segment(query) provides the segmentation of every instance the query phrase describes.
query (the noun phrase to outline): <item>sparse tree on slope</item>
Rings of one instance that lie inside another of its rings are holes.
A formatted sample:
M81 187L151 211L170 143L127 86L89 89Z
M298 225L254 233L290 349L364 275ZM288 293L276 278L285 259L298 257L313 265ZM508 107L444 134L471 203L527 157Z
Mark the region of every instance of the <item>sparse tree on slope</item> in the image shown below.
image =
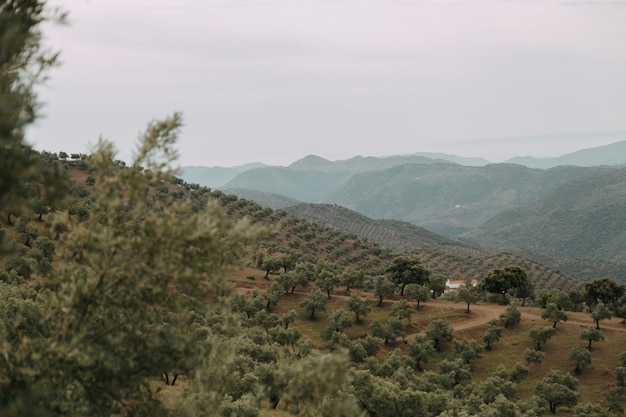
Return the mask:
M583 330L580 336L580 338L584 340L588 340L588 345L587 349L590 350L592 349L592 341L599 341L604 340L604 335L601 330L591 327L588 328L584 330Z
M367 299L361 297L353 293L347 300L347 306L349 310L355 313L355 320L358 325L362 323L361 317L367 316L371 309L368 303Z
M556 328L559 321L567 321L568 318L566 313L562 310L558 308L558 306L554 303L548 303L546 307L543 311L541 317L542 319L547 320L553 322L553 327Z

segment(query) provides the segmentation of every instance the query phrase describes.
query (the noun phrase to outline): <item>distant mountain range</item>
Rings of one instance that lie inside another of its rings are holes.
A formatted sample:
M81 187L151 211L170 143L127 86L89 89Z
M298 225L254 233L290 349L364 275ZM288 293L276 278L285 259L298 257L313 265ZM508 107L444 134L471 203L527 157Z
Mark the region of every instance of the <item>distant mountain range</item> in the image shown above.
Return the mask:
M465 157L444 153L420 152L414 154L384 157L366 157L358 156L342 161L329 161L316 155L310 155L293 163L287 168L302 169L312 168L317 169L325 168L333 170L362 171L369 171L382 169L406 163L431 163L445 161L467 166L482 166L490 164L488 159L477 157ZM517 156L504 162L522 165L532 168L546 169L563 165L585 166L586 167L608 165L617 166L626 165L626 139L606 145L579 150L556 157L550 157L540 158L532 156ZM266 165L260 161L238 166L228 167L182 166L180 175L185 181L215 188L233 187L227 184L239 175L247 171L260 168L286 168ZM617 132L610 136L626 138L626 132ZM542 137L524 139L542 140ZM566 136L561 139L568 139L572 135Z
M225 191L267 206L303 216L340 229L356 233L341 225L347 209L366 217L356 222L354 214L349 216L360 237L368 237L367 232L376 229L378 244L393 245L394 250L408 250L421 240L422 247L436 244L449 247L466 244L476 248L507 250L513 253L524 253L537 257L545 257L544 264L566 269L574 277L576 268L610 272L620 275L617 279L626 280L626 154L626 141L578 151L555 158L514 158L509 161L525 163L482 164L481 158L462 158L444 154L417 154L382 158L357 157L342 161L329 161L312 154L286 167L264 166L236 167L240 172L220 187ZM184 173L193 172L183 169L183 180L212 186L205 181L197 181ZM214 171L222 181L228 176L223 171ZM197 167L195 179L201 177L201 168ZM413 225L427 230L418 231Z

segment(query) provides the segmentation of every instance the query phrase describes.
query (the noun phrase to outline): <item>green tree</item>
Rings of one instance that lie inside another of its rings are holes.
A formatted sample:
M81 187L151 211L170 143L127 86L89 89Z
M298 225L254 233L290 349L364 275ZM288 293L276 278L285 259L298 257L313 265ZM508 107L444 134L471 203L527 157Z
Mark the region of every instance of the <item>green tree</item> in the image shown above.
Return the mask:
M566 313L562 310L554 303L548 303L546 307L542 312L541 317L542 319L547 320L553 322L553 327L556 328L559 321L567 321L568 318Z
M440 296L445 292L446 286L446 278L442 275L438 273L434 273L429 276L430 289L432 298L434 299Z
M437 351L441 351L443 349L444 343L451 342L454 338L451 326L445 321L440 319L436 319L428 326L425 332L427 338L433 342L434 347Z
M329 316L327 321L328 325L326 333L327 338L329 339L333 332L340 332L352 326L353 323L350 314L344 309L340 308L332 312Z
M300 306L310 313L310 319L313 320L315 319L315 312L319 310L325 310L327 298L320 290L316 290L310 294L307 298L300 303Z
M524 353L524 357L526 361L527 365L533 364L538 365L542 362L545 357L545 353L535 349L526 349Z
M454 343L456 352L466 364L470 364L472 360L480 358L483 348L476 340L472 339L462 339L461 341L455 340Z
M391 308L389 314L392 318L393 317L397 318L401 320L406 319L408 325L411 320L411 316L415 313L415 309L405 300L407 299L402 299L395 303Z
M520 323L521 319L521 312L514 306L508 306L505 310L499 317L502 321L505 328L516 325L516 324Z
M368 303L367 299L361 297L353 293L348 299L346 303L349 310L355 314L355 320L358 325L362 323L361 317L365 317L372 310Z
M283 272L277 277L276 281L281 287L285 294L293 293L296 287L295 278L294 274L290 272Z
M485 344L485 349L489 351L492 350L492 343L499 341L502 333L502 328L498 324L497 319L491 319L488 323L486 330L482 337L482 339Z
M340 283L339 278L335 272L329 269L323 269L318 275L316 280L316 284L321 290L326 292L328 299L331 299L331 293Z
M277 273L282 266L282 262L280 258L275 256L267 255L263 255L258 258L261 261L258 264L259 268L266 272L264 279L268 279L270 273Z
M591 318L595 321L596 325L596 329L600 330L600 324L599 324L601 320L610 319L612 315L611 310L603 303L598 303L595 308L591 313Z
M417 310L419 311L420 307L420 303L428 300L430 296L430 292L427 287L417 284L408 284L405 288L405 292L406 296L410 299L415 299L417 303Z
M599 341L604 340L604 335L602 331L592 327L589 327L581 332L580 339L587 340L588 340L588 345L587 349L590 350L592 349L592 341Z
M503 304L507 302L507 293L512 292L516 297L518 293L527 297L527 295L532 289L532 285L529 281L527 276L524 270L517 266L509 266L502 269L495 269L486 275L481 281L479 285L479 288L487 292L502 295Z
M575 370L575 374L580 374L591 362L591 355L588 349L586 349L575 343L570 351L569 359L575 362L576 365Z
M535 395L544 401L548 402L550 413L555 414L558 406L574 407L578 401L578 394L576 390L578 385L578 381L568 373L562 376L559 370L551 370L547 376L535 387Z
M603 404L610 413L614 413L619 415L624 413L624 403L622 389L624 388L617 386L608 389L605 392Z
M590 308L593 308L600 303L611 306L615 304L619 299L625 295L626 290L626 286L622 284L618 284L615 280L607 277L595 279L586 283L583 288L584 296L586 302Z
M541 343L545 343L553 336L557 333L556 329L554 327L544 326L535 326L530 330L529 334L530 338L536 342L536 350L541 351Z
M587 403L587 404L580 405L575 408L574 413L575 417L606 417L607 413L604 409L598 405L592 404Z
M464 285L456 291L455 297L455 301L465 303L467 306L466 313L470 315L470 304L478 302L479 298L479 295L476 290L472 286L470 281Z
M428 339L422 335L418 334L415 338L409 341L407 347L407 353L410 358L414 361L414 368L420 371L423 371L422 364L428 362L429 358L434 354L435 350L433 341Z
M346 287L346 291L350 291L351 288L358 288L362 287L365 277L364 271L353 267L346 267L340 276L340 283Z
M396 285L400 287L400 295L404 296L404 290L407 285L413 283L423 285L428 283L429 275L429 271L421 265L420 261L417 258L408 256L399 256L394 259L392 264L388 267L387 272L390 276L390 280Z
M381 307L383 303L383 299L393 296L395 291L395 287L393 283L385 276L380 276L376 277L374 293L379 300L377 306Z
M277 281L273 281L266 290L263 294L264 299L265 297L266 303L265 308L270 312L271 307L277 305L283 293L283 290L280 283Z

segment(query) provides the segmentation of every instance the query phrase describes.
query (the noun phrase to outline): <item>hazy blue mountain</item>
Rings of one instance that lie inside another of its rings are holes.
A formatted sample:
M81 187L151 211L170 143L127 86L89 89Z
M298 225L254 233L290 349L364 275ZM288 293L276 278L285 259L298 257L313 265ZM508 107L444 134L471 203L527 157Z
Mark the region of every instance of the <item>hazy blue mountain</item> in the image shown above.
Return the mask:
M626 182L626 168L621 169L601 170L592 175L582 176L562 184L534 203L498 214L480 226L463 234L462 237L485 246L504 248L517 248L554 256L594 259L626 264Z
M185 166L181 168L180 177L188 183L194 183L213 188L217 188L222 186L243 172L252 169L264 167L268 166L259 162L231 167L216 167L194 166Z
M223 186L229 188L249 189L282 195L305 202L319 203L324 202L347 182L352 176L365 172L376 172L392 167L408 163L431 164L453 164L449 162L438 161L420 156L397 156L382 158L358 156L347 160L337 161L329 161L316 155L310 155L295 162L287 167L269 167L253 169L242 173Z
M507 162L521 164L533 168L539 168L544 169L562 165L572 165L589 167L594 166L611 165L615 166L626 165L626 140L606 145L585 149L570 153L558 157L544 158L538 158L530 156L520 157L516 157L508 160Z
M561 167L545 170L539 170L511 164L493 164L482 167L472 167L450 164L407 164L381 171L354 175L325 202L338 204L375 219L388 218L406 221L443 235L452 236L477 226L501 212L533 203L560 185L575 178L592 174L601 168Z
M467 157L459 156L451 154L444 153L419 152L411 155L426 157L427 158L440 160L447 161L462 165L469 166L483 166L492 163L486 159L481 157Z

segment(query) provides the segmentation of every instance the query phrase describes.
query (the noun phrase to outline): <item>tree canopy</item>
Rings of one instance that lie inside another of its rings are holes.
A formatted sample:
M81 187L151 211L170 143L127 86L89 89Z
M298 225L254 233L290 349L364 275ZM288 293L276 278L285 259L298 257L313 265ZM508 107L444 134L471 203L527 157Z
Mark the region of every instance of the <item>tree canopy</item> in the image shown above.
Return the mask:
M392 264L388 267L387 272L389 273L390 279L393 283L400 287L400 294L404 296L404 290L407 285L413 283L423 285L428 283L430 273L427 269L423 267L418 258L407 256L399 256L394 259Z
M506 300L506 295L510 293L521 298L527 297L532 290L532 286L524 270L517 266L512 265L501 269L495 269L488 273L480 282L479 288L490 293L501 294L504 300Z

